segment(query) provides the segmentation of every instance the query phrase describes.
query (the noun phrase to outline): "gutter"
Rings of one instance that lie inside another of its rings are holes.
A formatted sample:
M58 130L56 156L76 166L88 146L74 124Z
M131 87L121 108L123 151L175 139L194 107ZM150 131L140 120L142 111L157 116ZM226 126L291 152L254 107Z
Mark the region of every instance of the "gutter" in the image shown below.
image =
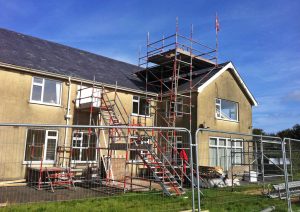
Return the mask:
M39 74L43 75L57 78L61 79L68 80L70 76L54 73L49 72L36 69L28 68L11 64L0 62L0 67L8 68L17 70L30 73ZM72 77L72 81L74 82L83 83L91 85L103 86L109 88L115 89L115 85L108 84L100 82L95 82L91 80L84 79L76 77ZM118 90L124 91L141 94L145 95L146 93L145 91L138 90L130 88L119 86L118 85ZM147 95L154 96L152 97L158 96L158 94L150 92L148 92Z

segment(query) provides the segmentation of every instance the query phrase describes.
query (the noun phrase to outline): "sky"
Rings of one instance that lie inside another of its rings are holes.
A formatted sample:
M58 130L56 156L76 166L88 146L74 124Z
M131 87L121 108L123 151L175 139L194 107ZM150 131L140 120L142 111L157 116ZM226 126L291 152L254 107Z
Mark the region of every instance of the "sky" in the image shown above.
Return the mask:
M215 46L215 30L214 25L216 11L218 15L220 24L219 41L219 62L232 61L250 90L260 104L253 108L253 128L263 128L266 132L274 132L291 127L300 121L300 1L294 0L287 1L279 0L248 0L244 1L236 0L197 0L191 1L167 0L161 1L124 0L120 1L114 0L107 1L101 0L52 0L48 1L28 0L0 0L0 27L78 48L137 65L139 49L145 46L148 31L150 35L150 42L175 32L175 21L177 16L179 21L179 32L184 35L189 35L191 23L194 27L194 39L213 47Z

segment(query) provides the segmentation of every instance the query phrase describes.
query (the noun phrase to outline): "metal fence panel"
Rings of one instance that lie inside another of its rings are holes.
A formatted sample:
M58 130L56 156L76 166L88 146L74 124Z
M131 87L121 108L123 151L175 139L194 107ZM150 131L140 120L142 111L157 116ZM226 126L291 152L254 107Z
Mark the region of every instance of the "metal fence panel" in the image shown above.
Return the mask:
M285 197L289 194L288 183L285 177L291 180L295 173L295 168L297 153L294 157L290 154L294 148L283 144L289 142L283 142L281 138L277 137L248 134L246 133L229 132L210 129L198 129L195 136L199 154L198 158L200 176L199 177L200 185L203 196L201 199L201 208L206 209L233 210L237 207L247 211L259 211L265 209L272 210L275 208L280 211L292 210L289 208L290 200ZM294 172L289 173L290 169ZM287 150L283 149L287 146ZM300 207L294 206L298 209Z
M197 173L194 169L192 144L190 132L184 128L124 126L75 126L53 125L15 124L0 124L0 204L9 204L71 200L90 198L119 197L115 199L120 202L123 197L129 198L133 197L141 202L145 201L144 205L152 203L152 211L183 210L194 209L198 198L194 189L194 177ZM138 204L134 206L136 210L140 209ZM187 202L183 197L189 198Z

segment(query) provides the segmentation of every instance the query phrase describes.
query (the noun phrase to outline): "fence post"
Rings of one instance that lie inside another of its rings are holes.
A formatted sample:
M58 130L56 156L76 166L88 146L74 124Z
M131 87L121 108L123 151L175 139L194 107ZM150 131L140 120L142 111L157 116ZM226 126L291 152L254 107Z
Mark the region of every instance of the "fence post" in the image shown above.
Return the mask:
M289 185L288 172L286 158L286 151L285 147L286 139L285 137L282 141L282 153L283 161L284 171L285 183L286 197L288 205L288 211L291 212L292 212L292 209L290 196Z
M197 136L199 131L197 130L195 134L195 145L194 145L196 149L195 153L196 161L196 173L197 187L198 203L198 210L199 212L201 211L201 207L200 202L201 204L200 197L201 193L200 190L200 186L199 171L198 155L198 136Z
M188 129L187 131L189 135L190 151L190 167L191 177L191 181L192 197L192 211L195 212L195 199L194 182L194 176L193 159L193 149L192 136L190 131Z

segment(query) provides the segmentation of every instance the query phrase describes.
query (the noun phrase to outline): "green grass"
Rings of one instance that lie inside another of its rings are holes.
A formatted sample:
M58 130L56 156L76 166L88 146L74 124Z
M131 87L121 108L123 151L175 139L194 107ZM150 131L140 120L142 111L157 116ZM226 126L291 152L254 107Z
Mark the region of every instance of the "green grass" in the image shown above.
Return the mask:
M191 209L191 192L187 192L186 195L178 197L163 197L160 193L154 192L148 192L146 193L128 193L123 195L105 198L90 199L84 200L77 200L61 202L39 203L13 205L2 208L0 211L34 211L38 212L47 211L98 211L115 212L124 211L128 212L143 211L178 211ZM203 190L205 196L201 196L201 209L207 209L212 212L231 211L259 211L270 206L275 206L277 211L286 211L286 202L278 199L270 199L259 194L260 189L255 186L251 186L247 187L236 188L234 192L231 192L230 188L218 189L209 189ZM300 206L298 202L298 206L293 204L294 211L300 211Z

